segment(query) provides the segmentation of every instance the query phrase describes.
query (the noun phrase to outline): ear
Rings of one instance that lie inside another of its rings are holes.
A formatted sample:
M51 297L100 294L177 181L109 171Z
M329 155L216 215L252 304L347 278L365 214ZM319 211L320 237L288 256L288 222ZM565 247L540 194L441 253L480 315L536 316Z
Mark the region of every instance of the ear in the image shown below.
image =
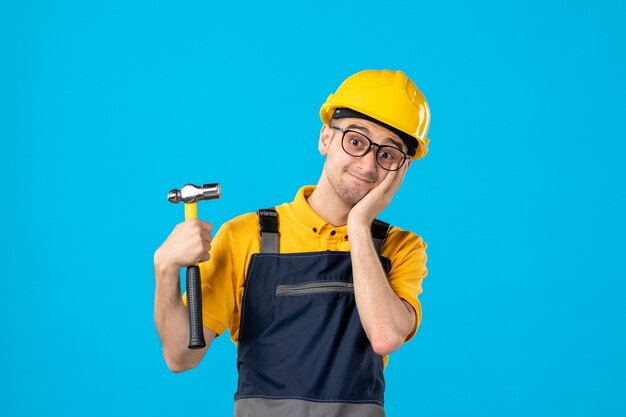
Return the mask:
M333 131L329 125L325 124L321 127L319 139L318 146L319 151L321 155L325 156L328 152L332 138Z

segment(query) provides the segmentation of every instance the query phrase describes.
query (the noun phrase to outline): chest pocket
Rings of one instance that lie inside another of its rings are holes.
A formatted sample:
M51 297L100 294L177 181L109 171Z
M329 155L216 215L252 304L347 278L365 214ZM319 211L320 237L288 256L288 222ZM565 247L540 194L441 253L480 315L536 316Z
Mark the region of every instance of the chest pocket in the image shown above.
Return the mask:
M276 288L276 296L297 296L328 293L354 293L354 288L353 283L341 281L314 281L312 282L307 282L299 284L287 285L278 285Z

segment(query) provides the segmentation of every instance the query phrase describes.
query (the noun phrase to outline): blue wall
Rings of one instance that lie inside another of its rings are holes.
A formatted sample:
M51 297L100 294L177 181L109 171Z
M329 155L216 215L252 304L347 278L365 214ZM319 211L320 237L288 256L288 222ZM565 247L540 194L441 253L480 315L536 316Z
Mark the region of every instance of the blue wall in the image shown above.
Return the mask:
M9 416L185 415L196 411L189 398L197 398L206 415L232 416L232 396L236 387L235 347L226 336L218 339L199 368L177 376L166 369L152 320L153 252L183 215L182 208L166 202L166 192L187 182L221 182L224 198L200 206L200 216L219 226L234 215L291 200L300 185L316 183L324 159L317 153L318 107L346 76L365 68L404 69L429 99L432 115L430 154L410 168L402 188L381 218L422 235L429 244L429 275L424 282L422 327L415 338L390 358L386 402L390 416L592 416L626 415L626 325L625 208L626 98L625 5L616 1L547 1L521 2L266 2L262 3L160 2L17 1L0 3L0 174L1 196L0 363L0 415Z

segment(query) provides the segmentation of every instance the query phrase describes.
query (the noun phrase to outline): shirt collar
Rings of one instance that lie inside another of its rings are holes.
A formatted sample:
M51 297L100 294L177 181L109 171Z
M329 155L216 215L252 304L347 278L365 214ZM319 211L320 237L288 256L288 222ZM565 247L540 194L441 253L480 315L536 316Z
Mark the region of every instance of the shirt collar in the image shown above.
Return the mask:
M327 229L332 227L329 223L316 213L308 203L307 198L312 194L315 189L315 186L304 186L298 190L293 202L287 206L288 214L293 216L303 226L309 230L317 234L320 234ZM341 231L347 227L346 226L332 228Z

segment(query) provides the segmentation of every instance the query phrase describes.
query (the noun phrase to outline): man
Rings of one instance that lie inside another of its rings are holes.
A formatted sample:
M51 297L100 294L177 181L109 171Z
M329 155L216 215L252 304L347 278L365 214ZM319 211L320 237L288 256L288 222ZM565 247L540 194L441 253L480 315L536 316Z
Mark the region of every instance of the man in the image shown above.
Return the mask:
M401 184L412 161L426 155L430 113L425 98L403 72L365 70L350 77L323 104L320 113L323 124L319 139L319 152L327 157L317 186L302 187L292 203L238 217L224 224L212 241L212 225L195 219L177 225L155 254L155 321L163 346L163 355L171 371L180 372L197 366L214 338L228 329L238 348L239 385L235 398L235 416L384 416L383 402L384 386L383 370L388 356L414 335L422 316L418 296L421 292L421 283L426 274L426 245L419 236L375 219L389 203ZM179 268L201 261L204 336L208 346L200 350L187 350L188 321L179 281Z

